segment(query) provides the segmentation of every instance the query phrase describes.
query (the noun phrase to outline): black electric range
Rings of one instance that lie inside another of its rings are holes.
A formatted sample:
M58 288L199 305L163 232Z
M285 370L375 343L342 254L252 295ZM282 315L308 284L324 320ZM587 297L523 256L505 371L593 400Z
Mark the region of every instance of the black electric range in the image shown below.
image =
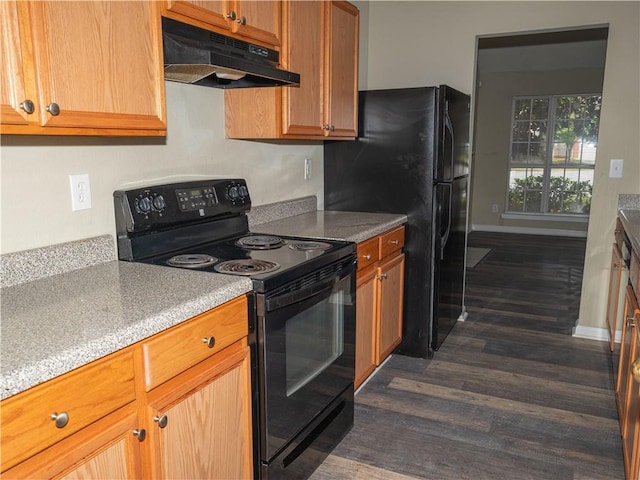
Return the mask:
M252 280L253 290L249 295L249 344L252 351L252 378L255 443L255 476L264 480L272 478L302 479L308 477L353 425L353 380L355 368L355 317L356 265L355 244L347 241L290 237L250 231L246 212L252 207L248 187L243 179L194 181L152 186L114 192L118 255L120 260L146 263L172 268L184 268L205 272L246 276Z

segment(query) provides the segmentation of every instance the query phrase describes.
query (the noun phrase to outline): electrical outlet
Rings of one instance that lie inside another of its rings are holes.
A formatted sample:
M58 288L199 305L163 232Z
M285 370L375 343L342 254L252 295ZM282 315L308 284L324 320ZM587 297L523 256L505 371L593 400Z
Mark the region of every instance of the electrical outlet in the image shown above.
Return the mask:
M304 162L304 180L308 180L312 178L312 171L311 160L305 157Z
M72 211L82 210L91 208L91 196L89 176L88 174L83 174L79 175L69 175L70 182L72 206Z
M499 212L499 208L498 204L492 204L491 209L492 213L497 213Z

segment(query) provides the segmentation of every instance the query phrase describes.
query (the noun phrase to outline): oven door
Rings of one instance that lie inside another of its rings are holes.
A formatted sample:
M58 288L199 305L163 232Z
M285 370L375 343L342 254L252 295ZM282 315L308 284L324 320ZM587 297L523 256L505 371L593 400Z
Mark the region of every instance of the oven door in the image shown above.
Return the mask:
M259 327L261 411L261 456L264 461L268 461L301 431L353 382L355 366L355 256L347 261L341 262L338 271L334 265L314 273L295 283L303 287L290 287L287 291L258 297ZM329 279L323 271L331 272Z

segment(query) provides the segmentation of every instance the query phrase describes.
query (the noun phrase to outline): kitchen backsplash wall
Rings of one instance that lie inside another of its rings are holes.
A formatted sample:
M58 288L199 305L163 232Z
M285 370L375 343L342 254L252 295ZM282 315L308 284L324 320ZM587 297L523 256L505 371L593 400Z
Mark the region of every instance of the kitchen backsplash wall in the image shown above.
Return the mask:
M293 144L229 140L224 137L224 90L166 82L168 129L167 138L107 138L2 136L0 180L1 188L1 254L107 234L115 234L112 192L119 188L145 184L210 177L246 177L254 206L310 195L323 199L322 146L320 142L305 142ZM85 173L90 175L92 209L71 212L69 175ZM304 180L304 158L312 160L312 179Z

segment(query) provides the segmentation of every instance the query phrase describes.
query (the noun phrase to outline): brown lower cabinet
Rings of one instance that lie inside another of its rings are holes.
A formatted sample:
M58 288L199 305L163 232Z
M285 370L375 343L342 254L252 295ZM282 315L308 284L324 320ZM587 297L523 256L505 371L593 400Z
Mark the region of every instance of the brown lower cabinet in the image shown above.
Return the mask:
M616 383L616 396L622 441L626 480L635 480L639 478L640 468L640 329L640 308L638 302L638 289L640 285L640 262L637 255L634 251L631 256L630 274L629 283L626 287L622 323L622 333Z
M1 422L2 478L89 478L93 479L163 478L250 478L252 474L252 446L249 348L247 344L248 325L246 297L241 297L136 344L2 401L0 405ZM165 358L159 348L170 344L187 345L188 354ZM155 372L171 371L171 378L166 379ZM220 338L220 342L208 341L211 337Z
M358 244L357 302L356 313L356 356L355 387L361 385L368 377L389 355L401 343L402 335L404 256L402 250L404 243L404 227L400 227Z

